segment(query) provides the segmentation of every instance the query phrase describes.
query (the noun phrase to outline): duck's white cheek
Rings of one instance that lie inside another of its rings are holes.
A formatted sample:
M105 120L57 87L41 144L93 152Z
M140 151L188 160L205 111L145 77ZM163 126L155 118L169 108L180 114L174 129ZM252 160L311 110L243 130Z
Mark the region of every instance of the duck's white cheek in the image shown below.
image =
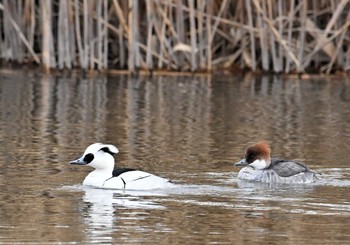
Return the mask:
M267 161L258 159L256 160L250 164L248 164L256 169L261 169L259 170L266 168L267 166L266 162Z

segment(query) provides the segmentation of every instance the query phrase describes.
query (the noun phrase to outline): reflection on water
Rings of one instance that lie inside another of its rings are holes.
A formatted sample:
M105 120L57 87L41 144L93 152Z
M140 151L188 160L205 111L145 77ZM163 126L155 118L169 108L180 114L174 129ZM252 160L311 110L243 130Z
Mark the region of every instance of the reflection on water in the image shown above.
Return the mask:
M143 199L144 196L147 196L147 192L130 192L111 190L107 190L91 188L74 188L77 190L81 189L84 193L82 200L80 211L82 217L84 218L86 239L91 241L95 241L99 242L104 241L108 241L112 242L111 231L117 229L117 221L120 208L125 208L142 210L147 209L165 209L165 207L153 201ZM134 218L127 218L128 222L134 221L136 227L137 216L135 211L133 212L135 216ZM72 187L65 187L66 191L72 191Z
M175 77L131 78L127 76L106 76L83 77L73 74L69 76L44 76L31 72L2 70L0 78L0 243L35 242L158 243L188 243L189 239L193 244L218 243L230 244L243 242L307 244L322 241L326 243L341 243L349 240L350 228L345 225L350 215L350 202L347 194L350 187L350 174L348 149L350 132L350 95L349 80L315 80L305 81L275 77ZM119 165L142 169L173 180L178 186L169 190L149 192L123 192L86 188L80 185L90 168L69 166L67 160L77 158L88 144L101 141L116 144L120 150L116 160ZM246 145L265 138L271 142L273 155L304 161L313 169L322 173L322 182L309 185L268 185L237 180L238 169L231 164L241 158ZM317 233L311 233L317 225Z

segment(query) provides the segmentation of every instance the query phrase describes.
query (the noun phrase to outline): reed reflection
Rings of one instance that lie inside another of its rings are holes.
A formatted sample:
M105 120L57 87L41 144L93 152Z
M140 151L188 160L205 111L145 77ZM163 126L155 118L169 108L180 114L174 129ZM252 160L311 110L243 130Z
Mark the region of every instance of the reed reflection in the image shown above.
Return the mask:
M349 208L346 192L349 186L349 175L347 147L350 133L349 80L325 80L305 81L275 77L176 77L133 78L126 76L107 76L82 77L74 75L46 77L30 73L15 72L10 76L0 79L0 223L0 235L9 241L37 241L48 242L103 241L107 243L135 238L140 243L147 237L153 242L168 237L170 242L177 243L196 240L200 243L243 240L253 231L257 231L251 241L279 242L278 236L265 236L264 232L272 232L290 237L291 242L300 239L300 231L313 229L307 219L313 219L312 226L317 225L322 231L316 238L327 239L331 242L347 239L348 232L338 232L348 218ZM68 160L79 156L88 145L98 141L109 142L118 146L120 153L116 156L118 165L125 167L140 168L173 180L181 187L189 185L196 186L185 193L182 189L164 196L147 196L137 197L106 192L104 198L89 192L71 193L59 187L80 184L90 170L66 165ZM315 170L324 173L329 181L303 191L279 187L280 192L261 187L237 184L236 171L231 163L241 158L246 145L262 138L271 141L273 155L302 160ZM331 215L334 226L323 227ZM310 235L306 233L301 235L304 240ZM250 211L256 207L261 208L256 212ZM238 234L240 228L248 230ZM286 224L285 219L294 221ZM97 239L93 241L94 231ZM295 229L289 229L291 223Z
M302 160L310 157L319 159L340 156L345 157L336 141L350 135L348 124L350 114L347 104L348 85L345 81L331 82L323 80L306 82L295 79L286 80L276 76L254 77L216 77L213 83L210 77L157 77L150 79L125 76L97 76L85 78L74 76L69 77L57 76L29 77L27 82L19 80L1 82L1 124L0 133L4 139L13 139L17 146L25 147L32 145L37 157L50 161L65 162L65 156L57 156L57 147L64 149L69 148L72 154L80 151L88 145L96 141L111 142L120 147L121 153L118 157L127 163L143 167L146 161L150 172L162 166L163 171L169 171L190 162L189 170L198 168L199 161L209 168L211 164L207 159L233 159L241 155L242 148L258 139L267 139L273 143L273 150L277 155ZM315 150L311 147L321 141L326 142ZM163 163L161 159L167 159L167 164ZM158 158L161 154L165 158Z
M203 78L196 79L182 78L160 77L153 80L142 81L140 80L130 80L128 84L127 101L127 106L128 124L127 122L129 144L130 154L136 159L148 157L150 148L153 152L152 155L165 155L169 158L175 158L179 161L183 161L188 154L194 154L199 157L205 157L210 151L210 144L203 144L202 138L209 135L210 107L209 99L211 90L209 86L210 80Z

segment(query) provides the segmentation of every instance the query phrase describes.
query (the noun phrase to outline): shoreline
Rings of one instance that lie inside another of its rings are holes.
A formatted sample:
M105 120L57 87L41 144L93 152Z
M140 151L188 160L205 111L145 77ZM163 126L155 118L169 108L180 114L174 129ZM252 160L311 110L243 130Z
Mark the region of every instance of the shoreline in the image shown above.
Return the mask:
M138 76L146 77L161 76L173 76L196 77L221 76L252 76L256 77L271 76L280 76L285 78L305 80L319 79L346 78L350 78L350 73L343 71L338 71L334 73L330 74L320 73L299 73L301 74L293 73L286 74L282 73L262 72L253 72L248 70L242 71L244 70L232 69L223 69L218 71L198 72L182 71L160 70L137 70L135 73L125 69L107 69L102 71L96 70L84 70L79 68L71 69L51 69L48 71L41 67L36 65L30 64L19 65L19 64L14 65L7 63L2 63L0 66L0 74L12 73L13 71L20 70L29 70L33 72L37 72L43 75L60 75L58 76L73 75L88 76L90 77L103 75L107 76L111 76L126 75L137 77Z

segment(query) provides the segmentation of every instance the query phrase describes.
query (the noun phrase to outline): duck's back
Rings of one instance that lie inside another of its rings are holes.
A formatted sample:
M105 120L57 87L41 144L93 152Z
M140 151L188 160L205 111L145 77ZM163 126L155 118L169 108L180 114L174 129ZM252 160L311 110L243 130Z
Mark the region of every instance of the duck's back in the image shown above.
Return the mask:
M143 171L130 169L117 169L113 171L113 177L106 180L103 186L105 188L117 189L138 190L149 190L153 189L166 188L172 184L168 180L154 175Z
M269 168L261 170L255 169L249 166L242 168L238 175L238 178L242 179L262 182L269 183L310 183L316 181L318 178L316 173L311 171L308 167L301 163L292 161L276 159L271 159L271 164Z
M288 177L297 175L303 173L310 172L310 171L307 166L299 162L284 160L274 158L272 159L271 160L271 164L269 168L267 169L270 169L276 172L279 176L284 177Z

